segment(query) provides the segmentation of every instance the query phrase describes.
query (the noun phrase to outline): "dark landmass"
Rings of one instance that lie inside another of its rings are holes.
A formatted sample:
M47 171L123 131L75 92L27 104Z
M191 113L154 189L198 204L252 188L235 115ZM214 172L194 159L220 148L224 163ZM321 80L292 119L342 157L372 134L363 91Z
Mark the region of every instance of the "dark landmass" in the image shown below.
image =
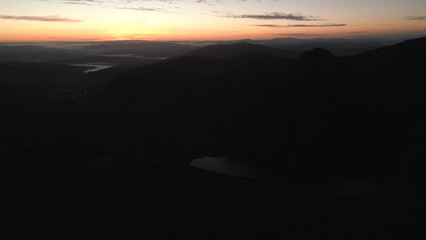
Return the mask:
M87 46L82 48L82 50L104 54L130 54L141 55L147 57L155 58L180 56L190 51L194 50L194 47L189 45L171 42L161 42L139 41L118 41L114 42L108 42Z
M229 44L221 45L213 45L201 48L191 52L186 55L189 56L201 57L210 58L227 58L236 57L244 54L259 53L274 55L279 56L286 58L297 58L300 56L300 52L296 51L284 50L257 44L248 43L244 42L240 42L238 43Z
M346 38L320 38L308 39L286 38L278 38L270 40L266 40L248 41L251 42L256 43L273 47L285 49L291 49L295 51L303 52L308 51L314 48L322 48L326 49L332 53L337 56L349 56L376 49L386 46L393 45L408 39L412 39L415 37L393 37L395 38L390 37L386 38L354 38L350 39Z
M71 48L66 47L69 46L64 43L62 48L57 44L52 47L47 47L50 45L42 46L28 45L18 44L0 45L0 63L8 63L12 62L19 63L35 63L86 64L101 63L118 67L126 66L124 68L139 67L150 64L163 61L169 58L183 55L195 49L195 47L185 44L162 42L134 41L118 41L116 42L104 42L88 44Z
M82 52L66 49L62 49L50 48L38 46L25 46L20 46L0 46L0 63L15 62L40 63L52 61L63 60L67 60L84 57L86 55Z
M415 76L421 71L422 61L421 50L417 45L424 45L424 38L414 41L346 58L336 58L325 50L318 49L305 53L299 61L293 61L271 55L253 54L222 60L187 57L131 71L112 81L98 97L99 101L129 129L125 133L138 141L157 142L161 145L168 144L179 152L189 152L196 155L214 154L233 155L246 159L252 158L281 172L285 169L302 180L315 179L315 183L320 183L322 177L332 179L362 177L378 180L401 178L401 181L420 182L422 173L414 174L418 167L416 162L404 160L411 145L423 137L420 117L424 103L423 80ZM410 53L414 43L417 50L415 55ZM313 163L312 158L321 159ZM401 51L408 54L398 55ZM341 171L333 170L338 166ZM276 169L276 164L283 166Z
M422 163L425 158L425 123L426 84L421 74L426 62L426 38L420 38L350 56L339 57L320 46L303 53L299 59L292 59L284 50L244 43L206 47L195 51L184 49L170 51L170 59L144 64L120 64L110 69L84 74L81 68L57 63L0 63L0 169L2 183L1 214L2 234L5 239L19 239L37 237L45 239L89 239L112 238L153 239L264 239L269 238L306 239L400 239L408 236L425 234L424 177ZM228 156L248 161L270 176L267 180L232 177L207 172L189 166L191 159L201 156ZM364 179L381 187L399 197L366 198L332 194L324 189L334 189L356 179ZM118 43L106 43L89 47L98 53ZM128 48L141 50L132 54L144 54L143 48L138 45ZM118 50L113 54L126 54L130 52Z

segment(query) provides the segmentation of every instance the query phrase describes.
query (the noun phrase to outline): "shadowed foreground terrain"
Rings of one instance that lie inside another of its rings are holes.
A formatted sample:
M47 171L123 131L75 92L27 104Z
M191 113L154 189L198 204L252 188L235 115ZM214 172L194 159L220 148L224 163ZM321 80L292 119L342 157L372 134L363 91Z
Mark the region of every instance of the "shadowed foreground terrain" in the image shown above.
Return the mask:
M210 46L187 53L187 48L173 51L185 55L156 63L116 67L97 72L84 74L81 68L54 63L0 63L0 172L3 196L0 203L2 234L5 240L38 237L44 239L240 239L400 239L408 236L425 234L426 225L423 187L425 150L425 120L426 86L423 78L419 76L426 63L426 38L412 40L351 56L337 57L325 49L318 48L305 52L297 59L282 50L246 43ZM190 166L191 160L200 156L229 156L248 162L268 176L261 179L234 177L207 172ZM367 181L391 194L375 197L345 193L344 185L353 180L357 183Z
M15 159L15 163L7 166L2 165L2 179L8 186L2 191L2 232L6 239L19 239L36 236L46 239L88 239L111 238L166 239L172 238L187 239L233 239L238 238L257 239L280 237L294 239L363 239L367 238L386 239L395 239L404 238L408 235L424 233L424 213L423 208L413 203L408 203L390 199L360 199L348 197L335 197L331 195L271 186L253 180L222 176L183 166L167 163L155 163L138 160L138 164L123 163L123 157L116 160L108 157L78 156L72 158L65 156L57 156L50 159L46 156L39 156L42 160L23 156L20 160Z

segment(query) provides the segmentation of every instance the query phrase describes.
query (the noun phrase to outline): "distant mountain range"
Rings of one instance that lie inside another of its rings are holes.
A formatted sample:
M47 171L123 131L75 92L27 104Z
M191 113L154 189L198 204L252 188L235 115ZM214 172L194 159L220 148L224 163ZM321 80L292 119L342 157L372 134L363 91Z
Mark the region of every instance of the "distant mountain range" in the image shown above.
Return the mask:
M212 45L197 49L185 55L190 56L211 58L227 58L236 57L240 55L252 53L260 53L280 56L286 58L294 58L294 59L299 57L301 53L297 51L284 50L282 49L256 44L249 43L243 42L238 42L240 43L235 43L223 45Z
M66 49L50 48L39 46L23 45L18 46L0 46L0 63L11 62L21 62L36 63L34 62L42 63L46 62L64 60L68 60L78 58L85 56L85 53L75 50Z
M114 65L125 65L129 62L122 57L121 59L104 57L107 55L130 55L148 58L162 58L182 56L188 54L198 54L203 52L207 57L209 49L213 49L227 55L232 56L241 53L251 52L255 47L247 44L248 43L256 45L258 49L256 51L293 58L297 58L301 53L314 48L324 48L330 51L337 56L343 56L352 55L385 46L391 45L396 43L401 40L390 38L370 38L336 39L319 38L311 39L281 38L269 40L252 40L248 39L235 41L216 41L194 42L190 41L172 42L138 41L87 42L79 43L0 43L0 63L5 62L38 62L87 63L87 61L99 61L114 62ZM231 45L238 44L233 46L233 50L228 52L226 45ZM199 49L207 46L207 49ZM244 48L242 43L246 43Z

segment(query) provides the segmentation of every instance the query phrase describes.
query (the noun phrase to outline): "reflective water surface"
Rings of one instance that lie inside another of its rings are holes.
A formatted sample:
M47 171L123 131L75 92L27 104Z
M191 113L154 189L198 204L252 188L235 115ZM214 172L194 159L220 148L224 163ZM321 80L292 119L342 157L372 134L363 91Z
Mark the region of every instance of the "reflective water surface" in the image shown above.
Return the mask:
M195 159L191 162L191 166L205 170L227 175L253 178L257 178L262 175L255 169L255 167L244 161L236 159L224 157L203 157Z

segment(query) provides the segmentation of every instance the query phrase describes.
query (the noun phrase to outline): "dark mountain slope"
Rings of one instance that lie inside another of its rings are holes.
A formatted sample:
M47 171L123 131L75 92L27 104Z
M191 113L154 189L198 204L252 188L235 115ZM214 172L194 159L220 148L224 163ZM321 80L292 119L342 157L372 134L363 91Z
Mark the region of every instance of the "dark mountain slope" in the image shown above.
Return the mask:
M264 46L262 45L242 42L238 43L224 45L211 45L191 52L186 55L191 56L213 58L229 58L234 57L245 54L254 53L260 53L273 55L280 56L286 58L298 58L300 55L300 53L296 51L292 51L284 50L276 48Z
M422 72L422 57L411 57L410 64L406 64L406 60L398 55L381 61L367 55L362 59L357 56L349 58L328 58L320 57L318 61L310 61L302 60L293 65L284 75L298 83L287 86L288 94L276 94L263 108L240 125L233 128L236 132L231 149L235 151L242 158L266 165L267 170L286 177L286 182L290 181L309 184L317 184L348 179L363 178L421 197L423 193L419 190L424 179L422 172L422 160L426 154L426 126L425 122L426 94L425 81L419 76ZM419 40L406 43L397 51L403 54L425 46ZM391 56L386 50L383 54Z
M411 180L420 177L415 171L416 162L404 161L412 143L422 143L424 123L422 113L426 95L420 79L413 77L420 71L418 67L423 58L413 58L410 64L400 68L387 68L405 61L398 56L423 46L421 39L399 45L378 50L380 56L386 56L386 61L377 60L371 53L344 58L336 58L324 50L314 50L299 61L291 62L269 55L248 55L220 60L197 58L182 58L132 71L117 78L108 86L99 99L103 106L111 110L123 127L125 134L136 141L154 143L168 147L172 151L183 151L189 154L232 155L256 162L295 181L319 184L323 181L333 181L360 177L386 181L397 175L403 178L409 176ZM380 61L382 65L370 64L375 61ZM417 151L409 154L422 154Z
M370 51L356 55L352 58L362 61L367 61L367 63L373 63L386 64L390 62L405 62L406 64L411 63L423 63L426 61L424 57L426 54L426 38L420 38L418 39L408 40L398 44Z
M212 145L223 144L230 140L225 137L229 134L230 123L235 122L259 108L269 97L279 83L274 82L281 80L271 76L284 74L289 61L278 57L260 54L252 54L230 59L222 60L188 57L172 60L168 62L141 68L122 75L109 84L100 97L102 104L110 108L115 109L117 117L126 122L129 134L145 136L145 141L154 142L154 137L161 141L167 141L174 142L176 149L181 144L193 151L191 145L205 145L198 147L211 148L210 143L193 140L213 141Z
M114 137L106 136L114 129L99 120L94 124L95 119L101 117L89 112L89 107L85 104L90 95L90 84L104 84L108 79L102 81L101 76L94 77L81 72L79 68L56 64L16 63L0 64L0 126L0 145L9 146L13 146L19 154L26 154L32 157L36 157L38 153L49 153L60 151L72 154L79 152L101 152L105 149L112 150L111 145L106 148L104 144L114 144ZM28 149L32 150L26 153Z
M264 167L269 165L273 168L290 170L289 178L301 173L310 171L295 168L304 167L316 171L320 166L311 162L312 153L318 149L325 130L326 117L322 112L329 106L325 106L327 99L326 94L321 91L322 78L311 79L311 74L319 75L322 71L311 68L307 65L290 61L270 55L253 54L221 60L197 58L183 58L133 71L123 75L113 81L100 96L100 102L112 112L123 127L125 135L137 142L166 146L172 151L192 155L230 155L256 162ZM329 167L336 162L331 160L320 164ZM336 63L330 61L328 68L332 70L336 67ZM321 60L321 67L329 62ZM303 173L297 179L307 176ZM297 156L304 154L303 159Z
M84 78L84 74L77 68L64 65L36 63L6 63L4 64L0 64L0 79L1 91L7 92L23 93L21 95L33 95L29 93L32 92L33 94L44 95L50 97L55 97L65 93L71 88L76 86Z

